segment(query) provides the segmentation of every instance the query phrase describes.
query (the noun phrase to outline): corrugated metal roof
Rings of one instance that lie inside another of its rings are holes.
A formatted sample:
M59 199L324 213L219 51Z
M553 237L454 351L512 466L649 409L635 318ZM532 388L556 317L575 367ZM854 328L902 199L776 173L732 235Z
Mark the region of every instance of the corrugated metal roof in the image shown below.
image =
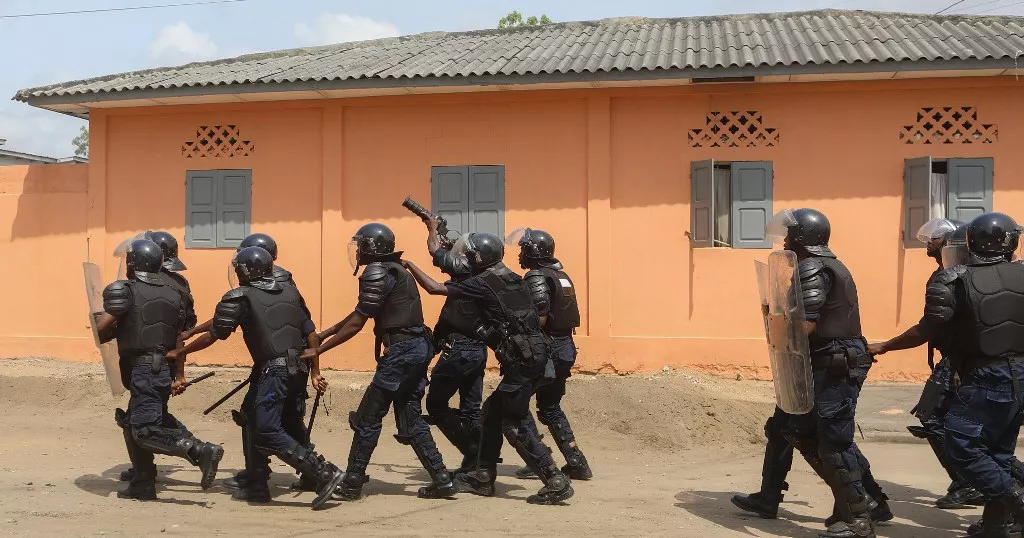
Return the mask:
M941 16L860 11L826 10L805 12L663 19L621 18L587 22L562 23L513 29L451 33L435 32L403 37L247 55L230 59L120 74L23 90L14 99L26 101L42 97L226 85L268 84L267 92L280 83L367 80L408 80L437 78L674 71L698 72L709 69L836 65L881 62L929 62L945 60L1006 59L1024 55L1024 17Z

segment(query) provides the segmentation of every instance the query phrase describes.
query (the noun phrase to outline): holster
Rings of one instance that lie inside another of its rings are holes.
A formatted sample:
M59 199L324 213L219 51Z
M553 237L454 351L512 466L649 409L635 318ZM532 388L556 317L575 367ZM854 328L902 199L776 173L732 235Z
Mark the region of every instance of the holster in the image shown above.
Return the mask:
M301 359L301 353L297 350L288 350L286 358L286 364L289 376L294 376L303 373L309 373L309 366L305 361Z
M923 421L928 419L933 416L936 410L940 408L943 404L950 387L950 379L940 376L932 375L926 382L918 403L911 411L913 415Z

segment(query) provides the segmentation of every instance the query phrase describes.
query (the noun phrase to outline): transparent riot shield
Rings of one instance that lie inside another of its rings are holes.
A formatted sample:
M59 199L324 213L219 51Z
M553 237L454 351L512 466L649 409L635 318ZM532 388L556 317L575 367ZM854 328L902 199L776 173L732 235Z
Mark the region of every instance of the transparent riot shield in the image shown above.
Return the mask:
M83 262L83 266L85 281L85 287L90 310L89 319L95 343L99 351L109 385L114 396L119 396L124 393L126 387L122 385L117 347L115 341L109 341L101 344L97 326L97 314L103 312L102 292L104 287L99 266L88 262Z
M768 288L769 270L766 263L758 261L754 262L757 281L761 310L766 337L768 336L768 315L769 311L768 298Z
M813 381L808 338L804 328L806 320L802 302L796 255L792 251L781 250L770 253L767 268L767 276L764 284L767 307L765 318L771 365L778 406L784 411L791 414L804 414L812 411L814 398Z

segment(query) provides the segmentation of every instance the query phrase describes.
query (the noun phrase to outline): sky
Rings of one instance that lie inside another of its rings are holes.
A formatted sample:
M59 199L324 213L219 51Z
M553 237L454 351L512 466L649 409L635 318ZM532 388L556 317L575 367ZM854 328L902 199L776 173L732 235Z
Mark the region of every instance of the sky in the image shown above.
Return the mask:
M499 19L513 9L526 16L546 14L557 22L624 16L672 17L771 11L793 11L830 8L934 13L958 2L947 12L998 15L1024 15L1024 0L772 0L631 0L627 1L595 0L401 0L348 1L332 0L250 0L212 5L68 15L4 18L10 15L197 2L202 0L0 0L0 139L8 139L4 149L64 158L74 153L71 142L85 121L8 100L20 89L128 71L229 57L247 53L436 31L461 31L496 27Z

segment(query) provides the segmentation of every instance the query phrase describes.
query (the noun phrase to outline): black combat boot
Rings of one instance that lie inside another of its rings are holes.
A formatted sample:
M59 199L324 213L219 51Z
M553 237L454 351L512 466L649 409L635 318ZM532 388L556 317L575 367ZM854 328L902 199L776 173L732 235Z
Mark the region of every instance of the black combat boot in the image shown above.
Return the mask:
M1021 525L1012 521L1011 514L1008 508L1009 503L1001 499L985 502L982 519L970 526L967 532L968 538L1019 538L1021 530Z
M123 471L119 474L119 481L126 482L131 482L136 475L134 468L130 468Z
M877 493L878 497L872 497L868 504L870 517L874 523L888 522L895 518L887 502L888 498L884 493ZM839 514L839 510L838 506L834 505L833 513L825 522L826 528L838 523L842 518Z
M299 479L290 485L290 489L293 491L313 492L317 491L318 480L316 478L306 474L301 474Z
M459 492L464 493L471 493L477 495L488 497L494 496L495 493L496 467L484 468L482 467L477 469L462 473L457 474L455 478L455 483Z
M222 485L229 489L238 489L246 487L249 480L249 472L243 469L231 477L222 480Z
M369 481L369 476L361 472L346 472L336 490L334 494L343 500L352 501L360 499L363 485Z
M981 506L985 505L985 499L979 492L969 485L958 482L953 482L949 487L946 495L936 500L935 503L938 508L948 510L953 510L966 509L975 506Z
M776 519L779 506L785 497L781 492L777 493L769 492L756 492L749 495L735 495L731 498L731 502L737 507L745 511L754 513L765 519Z
M458 493L458 489L455 484L450 473L442 468L439 472L430 472L433 482L428 486L419 488L418 493L419 498L429 499L452 498Z
M269 472L249 471L247 469L245 476L245 482L240 482L240 486L232 494L232 499L256 503L266 503L271 501L271 497L268 485Z
M124 499L149 500L157 500L155 489L155 479L156 475L155 468L149 473L141 473L137 472L133 479L126 488L117 492L117 497Z
M559 504L575 495L569 479L556 466L552 465L551 466L540 470L540 476L544 486L538 493L527 498L527 502L531 504L544 505L550 505Z
M865 515L858 517L854 517L851 522L841 521L834 524L817 536L820 538L876 538L873 523L869 517Z
M581 450L577 446L572 448L569 454L566 454L567 464L561 468L561 471L573 480L580 480L585 481L593 478L593 473L585 456Z
M205 490L211 487L216 476L217 470L224 453L223 447L212 443L206 443L194 438L186 438L179 441L178 446L184 451L184 457L194 465L199 466L202 476L200 486Z

